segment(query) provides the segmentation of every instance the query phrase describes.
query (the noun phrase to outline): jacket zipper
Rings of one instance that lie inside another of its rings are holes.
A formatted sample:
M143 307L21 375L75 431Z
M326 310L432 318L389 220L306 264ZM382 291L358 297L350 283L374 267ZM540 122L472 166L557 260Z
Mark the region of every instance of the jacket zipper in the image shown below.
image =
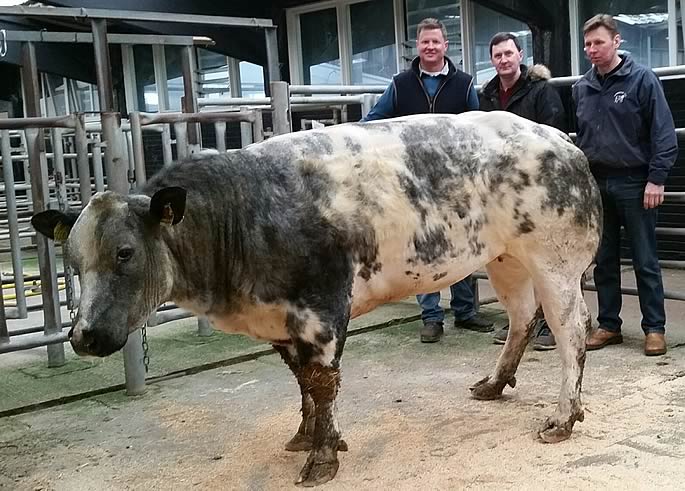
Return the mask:
M443 82L438 88L434 97L431 99L426 90L421 80L420 76L415 73L414 74L417 78L426 98L429 105L429 113L434 113L434 103L442 89L444 87L451 76L448 75Z

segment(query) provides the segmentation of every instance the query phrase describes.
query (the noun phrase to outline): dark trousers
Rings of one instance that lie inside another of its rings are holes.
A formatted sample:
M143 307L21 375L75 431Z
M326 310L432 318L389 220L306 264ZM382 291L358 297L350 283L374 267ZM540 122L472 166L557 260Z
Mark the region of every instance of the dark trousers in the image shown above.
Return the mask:
M642 319L642 328L645 334L652 332L663 333L665 329L664 291L657 252L656 231L657 209L645 210L643 204L644 191L647 181L645 177L639 176L597 178L604 209L604 223L602 239L597 255L594 279L597 290L599 313L597 320L602 328L614 332L619 332L622 324L620 312L622 306L620 268L620 228L624 227L631 251L633 268L635 273Z
M469 319L475 315L473 281L470 275L462 280L450 286L451 300L450 305L453 311L456 320L461 321ZM443 322L444 318L444 312L442 308L439 304L440 300L440 292L427 294L417 295L417 299L422 309L422 318L423 322Z

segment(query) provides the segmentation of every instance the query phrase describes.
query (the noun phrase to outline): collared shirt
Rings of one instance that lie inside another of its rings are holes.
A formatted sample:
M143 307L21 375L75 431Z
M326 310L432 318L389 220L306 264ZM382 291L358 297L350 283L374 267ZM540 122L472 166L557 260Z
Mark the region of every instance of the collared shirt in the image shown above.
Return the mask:
M448 75L449 71L449 67L446 61L445 60L442 70L435 72L430 72L426 70L419 64L419 71L421 76L425 75L430 76Z

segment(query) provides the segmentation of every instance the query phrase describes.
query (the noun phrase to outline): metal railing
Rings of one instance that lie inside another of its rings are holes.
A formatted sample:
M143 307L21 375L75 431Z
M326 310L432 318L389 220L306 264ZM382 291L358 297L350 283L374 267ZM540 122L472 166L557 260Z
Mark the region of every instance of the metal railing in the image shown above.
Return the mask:
M22 251L36 249L31 246L22 246L21 240L40 238L28 226L30 215L35 211L32 200L23 202L23 218L18 215L16 191L28 191L36 183L20 184L15 182L13 165L3 165L17 160L10 143L9 130L26 132L26 153L18 156L41 163L44 178L40 185L46 189L49 203L61 210L86 206L93 192L106 189L106 176L102 168L102 149L107 146L92 138L96 131L102 131L102 122L85 124L83 114L73 114L68 116L53 118L21 118L0 120L5 201L8 229L5 240L9 240L13 272L12 277L2 281L6 284L12 282L15 306L5 306L0 310L0 354L38 347L59 344L67 341L67 334L61 329L70 325L59 320L59 308L67 303L59 298L59 290L54 288L55 298L49 302L44 298L41 304L27 305L25 279L42 280L40 276L27 276L24 272ZM264 140L262 112L243 108L239 112L221 113L131 113L130 129L131 164L125 165L133 170L129 178L131 186L144 184L146 178L143 142L143 131L151 130L163 132L163 125L174 126L176 141L169 141L169 145L175 143L178 157L182 159L199 150L199 146L189 143L187 136L188 125L195 123L213 124L218 150L226 151L225 138L226 124L230 122L241 123L241 146ZM26 319L30 310L46 310L46 305L54 305L56 321L51 325L46 321L44 325L8 330L7 319ZM159 324L191 316L191 314L168 304L151 320L151 324ZM76 151L70 156L64 153L62 139L67 131L72 132ZM65 157L74 157L79 163L72 171L78 182L67 182L68 171L64 165ZM50 132L51 153L43 150L38 143L47 128ZM209 335L213 331L205 320L199 320L199 335ZM51 282L66 274L55 267ZM78 193L77 197L68 200L68 188L75 188ZM52 162L52 179L47 178L48 159ZM94 183L90 174L91 167L96 169ZM87 126L92 131L90 141L86 130ZM89 141L94 149L88 152ZM53 252L54 257L54 243L49 243ZM44 286L40 283L41 293ZM35 335L42 331L44 335ZM171 147L167 153L171 155Z

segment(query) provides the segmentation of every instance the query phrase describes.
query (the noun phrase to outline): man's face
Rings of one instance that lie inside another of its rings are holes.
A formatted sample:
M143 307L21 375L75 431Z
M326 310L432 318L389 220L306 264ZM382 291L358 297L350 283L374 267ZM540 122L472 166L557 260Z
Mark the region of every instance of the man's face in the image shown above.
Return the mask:
M492 46L491 61L497 73L500 77L504 76L504 77L515 74L517 72L522 61L522 52L516 46L513 40L509 39L505 41Z
M417 48L422 65L427 65L442 64L448 48L448 41L444 38L441 29L422 29L417 40Z
M600 67L610 65L615 57L620 44L620 34L613 35L604 27L600 27L591 31L584 35L584 51L592 64Z

